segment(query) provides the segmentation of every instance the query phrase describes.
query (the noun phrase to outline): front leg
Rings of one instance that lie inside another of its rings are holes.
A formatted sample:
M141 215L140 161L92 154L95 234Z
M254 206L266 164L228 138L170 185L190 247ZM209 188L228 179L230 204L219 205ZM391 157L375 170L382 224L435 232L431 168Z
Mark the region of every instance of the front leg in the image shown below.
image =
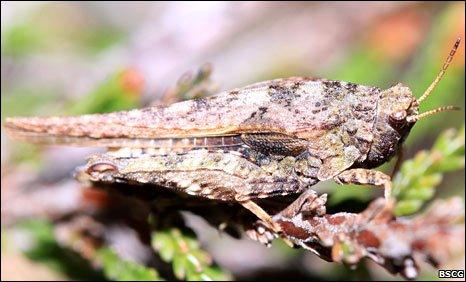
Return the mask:
M392 186L390 177L382 172L373 170L365 169L357 168L359 169L351 169L344 171L338 175L334 177L335 181L340 184L347 184L366 185L368 184L378 186L384 188L384 196L388 203L391 198L391 194Z
M404 150L402 145L401 144L397 151L396 156L396 161L390 176L391 176L392 179L399 170L401 166L404 155Z

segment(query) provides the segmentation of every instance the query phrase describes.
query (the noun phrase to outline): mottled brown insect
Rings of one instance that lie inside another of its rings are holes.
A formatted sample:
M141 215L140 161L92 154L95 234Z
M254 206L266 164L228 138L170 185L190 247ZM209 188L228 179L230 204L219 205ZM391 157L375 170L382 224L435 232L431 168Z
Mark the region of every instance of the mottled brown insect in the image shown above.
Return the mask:
M239 202L254 213L275 231L279 231L270 216L255 203L254 199L303 192L319 181L333 179L340 183L369 184L384 187L386 199L390 197L390 177L378 171L371 170L387 161L396 153L415 122L422 118L441 111L454 109L449 106L418 114L419 105L432 91L444 74L460 42L458 38L439 75L422 96L417 100L408 87L398 84L386 90L347 82L297 77L267 81L221 93L211 97L185 101L162 107L153 107L130 111L69 117L57 117L7 118L5 126L12 137L38 143L112 147L109 152L91 156L80 173L92 181L103 182L119 182L139 184L155 184L210 199Z

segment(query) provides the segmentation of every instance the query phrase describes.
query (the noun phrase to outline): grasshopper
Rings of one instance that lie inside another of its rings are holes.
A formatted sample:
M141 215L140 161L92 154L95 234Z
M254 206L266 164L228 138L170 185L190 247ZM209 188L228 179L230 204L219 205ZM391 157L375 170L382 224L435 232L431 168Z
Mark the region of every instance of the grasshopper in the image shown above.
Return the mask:
M275 232L280 232L279 226L272 220L271 216L256 203L257 199L303 192L318 182L332 179L341 184L368 184L384 188L386 200L390 200L391 182L390 176L372 169L388 161L400 148L411 129L418 120L443 111L454 110L452 106L443 107L422 113L418 111L420 103L430 95L445 73L460 43L460 38L455 43L440 72L422 96L417 100L408 87L400 83L386 90L377 87L360 85L348 82L304 77L295 77L266 81L220 93L213 96L174 103L170 105L103 114L94 114L71 117L41 117L7 118L5 126L10 136L36 143L108 147L108 152L90 156L86 165L79 170L79 174L95 182L142 184L153 184L182 192L215 200L239 202L253 213Z

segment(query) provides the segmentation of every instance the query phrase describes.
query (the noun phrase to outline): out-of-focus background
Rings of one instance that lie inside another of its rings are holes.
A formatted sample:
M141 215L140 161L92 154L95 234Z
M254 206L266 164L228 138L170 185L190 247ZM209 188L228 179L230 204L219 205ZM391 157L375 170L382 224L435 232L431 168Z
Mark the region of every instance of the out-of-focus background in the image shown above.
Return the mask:
M188 71L195 72L207 62L213 67L212 79L219 91L269 79L291 76L315 76L387 88L399 82L409 85L416 96L420 96L437 74L457 36L464 39L465 21L465 2L383 2L377 3L281 2L137 3L78 2L58 3L25 2L21 3L1 2L1 118L12 116L81 114L129 109L156 103ZM61 248L48 233L47 224L83 204L77 184L71 179L73 168L83 163L87 155L97 150L90 148L39 147L13 141L1 129L1 206L2 230L1 271L2 279L70 279L103 278L88 266L79 264L66 264L71 255ZM363 263L355 270L323 261L309 252L291 249L279 243L268 249L248 239L238 240L222 235L198 218L187 214L188 221L196 231L202 245L219 265L238 279L296 278L319 279L395 279L384 270L370 262ZM464 42L444 78L435 91L421 106L421 111L444 105L456 105L462 108L460 112L443 113L421 121L414 127L406 143L405 158L411 158L417 151L430 147L440 132L451 127L458 128L464 124ZM364 188L342 188L330 183L320 183L316 190L330 194L329 205L349 207L355 203L365 203L376 195L377 191ZM144 251L130 229L114 226L112 246L121 255L136 261L144 260ZM447 174L437 191L437 197L460 195L464 198L464 170ZM424 264L421 278L436 279L436 271ZM464 257L452 262L452 268L464 268ZM390 172L393 162L381 168ZM45 253L41 248L55 251Z

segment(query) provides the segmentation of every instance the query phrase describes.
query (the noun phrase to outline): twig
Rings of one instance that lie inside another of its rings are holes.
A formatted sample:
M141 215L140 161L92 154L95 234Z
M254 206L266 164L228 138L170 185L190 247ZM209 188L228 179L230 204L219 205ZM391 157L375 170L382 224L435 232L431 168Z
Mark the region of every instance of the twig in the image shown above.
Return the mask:
M291 213L289 208L273 217L283 229L282 236L299 246L309 250L328 261L341 262L354 267L363 257L370 258L393 274L399 273L407 279L415 279L418 273L418 267L414 258L419 257L437 268L450 259L454 253L461 254L464 250L464 226L458 224L464 217L464 208L460 198L454 198L447 200L437 200L425 213L412 218L394 218L393 210L386 207L384 199L378 199L373 201L366 210L358 214L342 212L330 215L325 213L325 197L318 197L315 192L307 194L299 213Z

